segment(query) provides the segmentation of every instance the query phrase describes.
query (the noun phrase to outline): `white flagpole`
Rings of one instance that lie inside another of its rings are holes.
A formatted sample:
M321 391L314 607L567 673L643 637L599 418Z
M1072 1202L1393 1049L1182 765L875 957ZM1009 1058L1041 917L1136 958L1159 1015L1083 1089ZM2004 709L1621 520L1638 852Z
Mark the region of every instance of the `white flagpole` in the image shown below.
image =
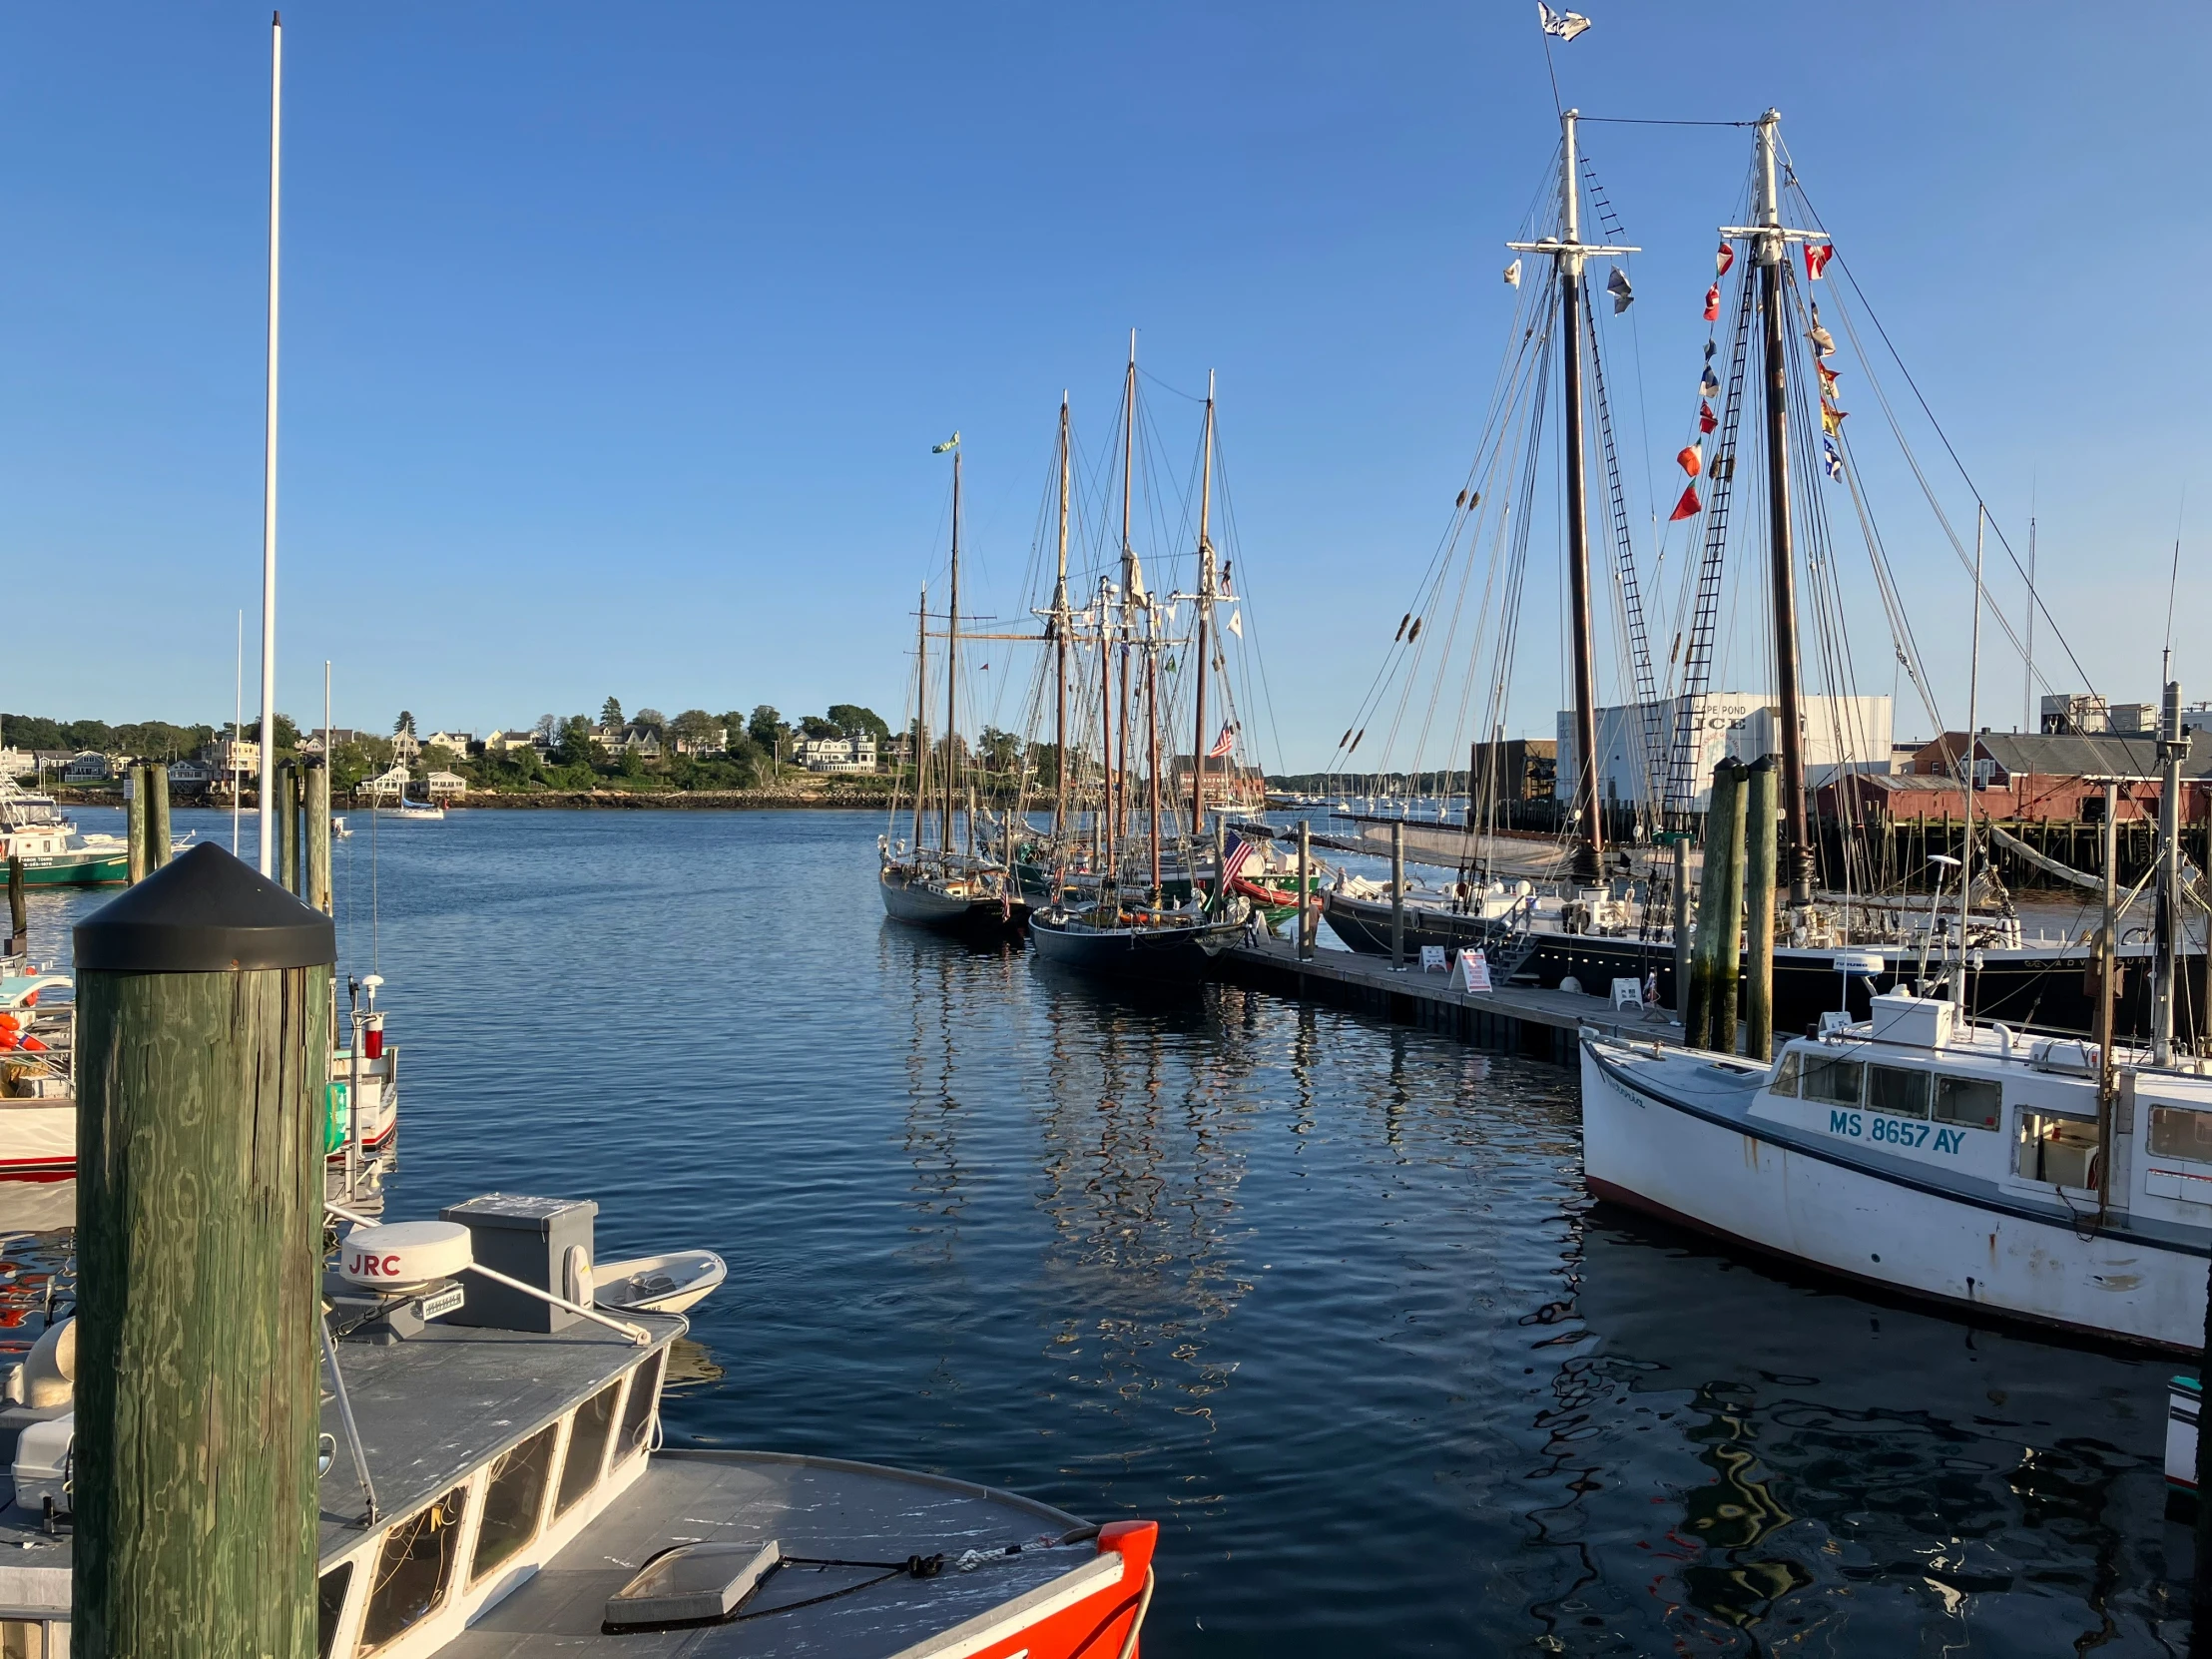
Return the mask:
M272 875L276 835L276 451L277 441L279 219L281 78L281 13L273 14L267 368L265 447L265 506L261 686L262 696L259 810L259 871Z
M240 844L240 807L242 795L239 764L240 746L243 741L243 612L241 608L237 622L238 636L235 687L235 708L232 735L227 757L228 779L233 797L232 853L237 857Z

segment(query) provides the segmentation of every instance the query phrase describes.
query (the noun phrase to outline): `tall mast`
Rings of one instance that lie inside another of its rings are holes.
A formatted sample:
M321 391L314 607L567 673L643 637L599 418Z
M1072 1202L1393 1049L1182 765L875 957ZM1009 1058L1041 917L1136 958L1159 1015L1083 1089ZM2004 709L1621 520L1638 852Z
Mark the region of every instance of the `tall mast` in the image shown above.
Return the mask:
M1955 979L1955 1001L1961 1014L1967 1009L1967 937L1974 850L1974 810L1978 768L1978 675L1985 507L1977 503L1972 623L1970 633L1968 714L1962 786L1964 804L1958 924L1959 953Z
M1780 112L1771 108L1759 119L1757 145L1758 232L1754 248L1764 324L1765 414L1770 520L1770 580L1781 733L1784 822L1783 867L1792 906L1804 906L1813 899L1806 802L1800 655L1794 585L1794 563L1787 442L1787 392L1783 324L1783 285L1788 239L1781 222L1776 153Z
M1119 679L1122 757L1116 830L1125 836L1128 829L1127 768L1130 723L1129 644L1131 608L1137 601L1136 563L1131 536L1133 476L1133 444L1136 384L1136 331L1131 329L1129 361L1125 377L1124 441L1124 470L1121 521L1122 586L1120 674Z
M1148 604L1146 611L1146 686L1147 738L1149 773L1149 805L1151 859L1151 889L1156 903L1162 890L1161 806L1161 784L1158 705L1158 635L1156 610Z
M1199 577L1197 609L1197 670L1191 833L1195 843L1204 830L1204 773L1209 746L1207 739L1207 705L1210 617L1215 585L1214 553L1210 541L1210 499L1215 410L1214 374L1210 371L1202 447L1201 511L1198 540Z
M1577 758L1571 805L1582 831L1574 860L1576 878L1591 881L1599 875L1604 836L1599 805L1595 709L1594 657L1587 535L1580 324L1582 276L1586 260L1593 255L1614 256L1637 252L1637 248L1585 245L1580 242L1576 110L1562 112L1561 235L1535 244L1508 244L1511 249L1548 255L1554 262L1562 339L1567 551L1575 735Z
M1067 725L1069 630L1070 624L1067 585L1067 560L1071 471L1068 399L1064 391L1059 423L1059 455L1060 465L1056 583L1054 595L1052 628L1056 659L1056 780L1054 814L1054 836L1056 846L1065 832L1068 801L1068 730Z
M1098 830L1098 862L1103 876L1113 846L1114 829L1114 728L1112 716L1112 659L1108 617L1112 583L1101 577L1098 592L1098 640L1100 655L1099 703L1101 723L1102 793L1099 813L1093 827Z
M962 453L955 447L951 528L945 741L946 745L944 798L940 824L940 846L947 854L952 850L951 822L954 810L956 779L956 714L957 646L959 622L958 595Z
M927 687L926 682L926 583L921 589L917 615L917 686L914 759L915 767L912 848L917 860L922 848L927 751L926 720Z
M276 490L278 348L281 61L281 14L273 14L270 195L265 437L265 512L261 681L262 701L259 796L259 871L271 876L276 835L275 703L276 699Z
M2172 1065L2178 989L2178 954L2182 936L2181 889L2179 865L2181 770L2189 749L2189 737L2181 730L2181 689L2178 681L2168 681L2163 685L2158 751L2163 775L2159 814L2159 837L2156 872L2157 903L2154 919L2153 1064Z

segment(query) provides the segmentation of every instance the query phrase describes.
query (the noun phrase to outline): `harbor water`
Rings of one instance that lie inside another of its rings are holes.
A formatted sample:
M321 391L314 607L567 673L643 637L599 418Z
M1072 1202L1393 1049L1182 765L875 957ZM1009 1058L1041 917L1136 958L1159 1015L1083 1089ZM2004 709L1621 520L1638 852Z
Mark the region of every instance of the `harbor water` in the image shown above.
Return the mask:
M334 866L344 971L380 971L400 1066L400 1160L386 1214L407 1219L489 1189L595 1197L601 1258L702 1246L728 1258L730 1282L701 1308L666 1421L671 1443L789 1449L926 1468L1021 1490L1098 1520L1153 1515L1164 1525L1146 1656L1483 1654L2171 1652L2185 1645L2189 1529L2167 1518L2160 1465L2168 1363L2044 1343L1789 1277L1591 1205L1581 1190L1574 1076L1423 1033L1224 986L1161 999L1055 977L1017 948L974 949L885 923L874 888L874 818L848 814L474 812L411 825L354 814ZM22 1195L0 1280L0 1323L35 1321L44 1274L67 1259L47 1194ZM66 958L66 927L104 894L34 892L34 948ZM229 819L180 811L176 829L227 840Z

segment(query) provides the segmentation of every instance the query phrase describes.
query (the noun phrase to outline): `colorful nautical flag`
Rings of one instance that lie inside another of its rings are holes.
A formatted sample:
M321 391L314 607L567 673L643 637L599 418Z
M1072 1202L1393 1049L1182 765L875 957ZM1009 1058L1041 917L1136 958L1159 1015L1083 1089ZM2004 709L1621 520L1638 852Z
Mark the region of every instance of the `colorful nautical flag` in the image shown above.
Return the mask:
M1503 279L1506 284L1516 287L1519 285L1521 276L1521 261L1517 259L1503 270Z
M1824 465L1832 480L1841 481L1844 476L1843 462L1839 450L1831 437L1823 436L1823 453Z
M1699 418L1699 429L1701 433L1709 434L1715 430L1718 424L1717 417L1711 407L1709 402L1701 399Z
M1705 369L1700 382L1700 396L1708 401L1720 395L1720 385L1716 375L1709 364Z
M1693 484L1686 487L1681 497L1670 515L1670 523L1693 517L1702 511L1702 505Z
M1617 265L1612 271L1606 285L1608 293L1613 297L1615 315L1625 311L1633 301L1634 295L1629 281L1624 272Z
M1824 397L1821 404L1823 429L1830 437L1841 433L1843 422L1848 413L1833 404Z
M1835 393L1841 372L1829 366L1826 362L1816 358L1815 365L1820 377L1823 397L1832 397Z
M1822 278L1826 266L1834 256L1833 244L1821 244L1807 243L1802 250L1809 279L1817 280Z
M1732 267L1735 257L1735 252L1731 243L1724 240L1719 245L1716 257L1716 275L1724 276Z
M1225 884L1239 876L1244 865L1255 852L1255 844L1240 832L1232 830L1226 840L1221 872L1222 879Z
M1719 312L1719 303L1720 291L1718 281L1710 286L1705 297L1703 312L1703 318L1709 322L1717 320Z
M1219 759L1229 755L1233 751L1236 728L1233 723L1225 723L1215 745L1208 751L1208 759Z
M1543 0L1538 0L1539 21L1542 32L1565 41L1570 41L1590 26L1590 19L1571 11L1554 12Z
M930 453L939 454L956 449L960 441L960 434L956 429L951 437L940 443L933 445Z
M1694 442L1681 450L1676 457L1678 463L1691 478L1697 477L1702 471L1702 451L1700 443Z
M1233 611L1228 623L1228 629L1240 639L1244 636L1241 621L1241 611Z

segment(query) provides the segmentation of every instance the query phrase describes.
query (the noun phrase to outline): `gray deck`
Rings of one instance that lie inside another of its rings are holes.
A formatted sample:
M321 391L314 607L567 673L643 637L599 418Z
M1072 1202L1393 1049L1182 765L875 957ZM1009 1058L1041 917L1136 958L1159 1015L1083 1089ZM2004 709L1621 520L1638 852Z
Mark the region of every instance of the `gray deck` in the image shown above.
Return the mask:
M642 1659L702 1659L774 1654L781 1659L882 1659L937 1632L991 1610L1097 1557L1095 1542L1039 1548L1080 1522L1045 1504L952 1480L853 1463L756 1452L677 1452L656 1453L643 1477L546 1567L441 1652L449 1659L511 1659L551 1651L635 1655ZM605 1603L650 1555L677 1543L706 1540L756 1545L776 1539L784 1556L890 1562L942 1552L948 1559L939 1577L900 1576L816 1605L775 1610L875 1577L875 1569L781 1566L732 1624L678 1630L601 1635ZM1023 1553L961 1573L953 1560L967 1549L994 1550L1018 1541Z
M434 1324L417 1337L390 1347L340 1341L337 1353L383 1517L401 1516L450 1489L463 1474L537 1430L651 1352L596 1324L582 1322L557 1334L528 1334ZM335 1400L325 1399L321 1427L337 1441L337 1454L320 1481L319 1555L325 1561L358 1543L364 1503ZM679 1317L625 1315L653 1335L661 1348L688 1328Z

